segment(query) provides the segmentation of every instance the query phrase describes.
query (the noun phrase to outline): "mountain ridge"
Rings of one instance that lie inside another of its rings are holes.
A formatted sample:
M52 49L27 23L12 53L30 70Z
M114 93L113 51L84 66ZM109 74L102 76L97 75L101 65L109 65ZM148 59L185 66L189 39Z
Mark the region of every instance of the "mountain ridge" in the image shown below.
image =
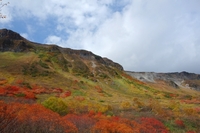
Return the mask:
M83 50L75 50L68 48L63 48L54 44L41 44L29 41L21 36L20 35L20 34L15 32L11 30L5 29L1 29L0 32L0 36L1 40L0 45L0 51L3 52L7 51L18 52L32 51L36 49L37 45L38 46L45 48L48 48L49 52L59 52L60 50L61 54L63 52L69 54L74 54L80 56L78 57L86 58L92 60L96 60L105 65L115 67L120 70L123 70L123 67L119 64L109 59L96 55L89 51ZM18 40L17 45L12 41L14 41Z

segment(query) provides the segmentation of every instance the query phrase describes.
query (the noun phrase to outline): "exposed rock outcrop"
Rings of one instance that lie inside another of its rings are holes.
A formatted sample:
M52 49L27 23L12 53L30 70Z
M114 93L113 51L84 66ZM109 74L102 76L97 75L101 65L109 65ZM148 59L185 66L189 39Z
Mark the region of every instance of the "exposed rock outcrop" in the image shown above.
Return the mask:
M168 73L163 73L145 72L133 72L127 71L126 73L135 78L141 81L146 82L152 82L156 83L156 81L160 80L164 81L170 86L174 88L184 87L197 90L200 91L200 75L198 74L185 72L185 71L178 73L180 72Z
M20 34L15 32L11 30L5 29L1 29L0 32L0 38L7 38L13 40L23 40L24 38L20 36Z

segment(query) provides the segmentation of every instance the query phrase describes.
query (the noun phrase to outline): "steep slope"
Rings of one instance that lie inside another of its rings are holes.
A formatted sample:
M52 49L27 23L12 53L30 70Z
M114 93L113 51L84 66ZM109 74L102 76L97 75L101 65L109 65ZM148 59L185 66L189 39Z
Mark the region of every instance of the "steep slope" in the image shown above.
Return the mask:
M9 30L5 29L0 30L0 49L2 56L0 57L2 62L1 65L1 69L7 70L11 73L23 73L24 75L28 74L34 77L40 75L52 74L54 72L67 72L86 77L91 79L94 77L103 77L101 78L112 76L116 76L117 72L115 71L122 71L123 67L119 64L115 63L110 60L96 55L91 52L83 50L74 50L67 48L62 48L58 46L54 45L44 45L31 42L23 38L19 34ZM13 52L15 53L8 53ZM13 65L15 68L14 70ZM12 56L12 58L9 57Z
M39 51L49 52L53 52L63 54L67 54L71 56L72 59L74 56L78 56L77 57L89 60L94 60L101 64L103 64L107 66L115 67L121 70L123 70L123 67L120 65L111 61L111 60L104 58L101 57L96 55L91 52L83 50L74 50L67 48L62 48L58 46L54 45L43 45L31 42L27 40L22 37L17 33L10 30L5 29L1 29L3 30L0 30L0 39L1 37L0 44L0 51L3 52L9 51L16 52L35 52L35 53Z
M62 48L58 46L54 45L39 44L37 43L31 42L22 37L18 33L5 29L4 29L0 31L0 78L2 81L6 80L7 82L4 86L9 84L16 85L20 81L24 84L28 84L29 88L33 88L33 86L41 86L47 88L60 88L65 91L73 92L72 94L86 97L89 96L93 99L96 98L99 102L102 99L108 99L112 97L117 97L119 93L123 92L122 88L115 90L118 93L114 94L112 88L118 88L118 86L124 86L124 83L114 83L123 80L120 74L124 73L122 66L106 58L103 58L88 51L84 50L75 50L68 48ZM50 96L44 95L37 95L37 99L42 99L44 100ZM118 100L119 103L122 100ZM128 88L124 87L123 89ZM126 99L126 95L124 98ZM105 95L106 97L102 96Z

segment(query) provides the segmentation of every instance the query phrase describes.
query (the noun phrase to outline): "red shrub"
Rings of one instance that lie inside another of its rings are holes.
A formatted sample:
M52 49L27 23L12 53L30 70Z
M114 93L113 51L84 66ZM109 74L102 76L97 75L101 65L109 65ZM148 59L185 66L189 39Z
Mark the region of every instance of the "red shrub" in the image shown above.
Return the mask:
M44 92L42 89L37 89L33 88L35 89L31 91L36 94L40 94Z
M88 114L89 117L95 116L95 111L94 110L90 110Z
M98 112L96 115L97 118L99 118L103 115L102 112Z
M69 90L65 92L65 96L68 97L66 96L71 96L71 90L70 92Z
M7 92L4 88L0 88L0 95L6 95Z
M12 86L8 87L9 92L10 91L14 91L12 92L16 91L19 91L20 88L16 86Z
M18 133L23 132L52 132L52 133L56 132L77 133L77 129L74 124L68 121L63 119L56 113L52 111L47 109L41 105L37 104L34 104L30 105L26 104L12 103L6 104L0 101L0 132L5 133L14 132Z
M178 119L179 120L175 120L175 124L180 127L185 127L185 125L183 121Z
M71 96L71 91L67 91L65 92L61 94L60 93L60 97L64 98L70 96Z
M117 116L113 116L112 119L112 121L119 121L120 118Z
M145 127L144 131L145 129L147 131L151 129L152 133L168 133L168 131L166 127L165 127L163 123L158 120L154 118L150 118L145 117L141 118L140 119L142 127Z
M71 94L71 91L67 91L63 94L64 96L65 97L71 96L72 92Z
M97 120L93 119L87 115L79 115L69 114L64 117L63 118L63 119L68 121L72 123L78 128L79 132L81 132L85 133L90 132L91 128L95 125L96 121Z
M32 92L25 91L24 94L26 95L25 98L28 99L36 99L35 94Z
M11 103L9 105L5 103L2 101L0 101L0 132L3 133L7 133L15 131L18 127L19 125L17 118L17 112L20 110L21 106L20 108L19 104L15 104Z

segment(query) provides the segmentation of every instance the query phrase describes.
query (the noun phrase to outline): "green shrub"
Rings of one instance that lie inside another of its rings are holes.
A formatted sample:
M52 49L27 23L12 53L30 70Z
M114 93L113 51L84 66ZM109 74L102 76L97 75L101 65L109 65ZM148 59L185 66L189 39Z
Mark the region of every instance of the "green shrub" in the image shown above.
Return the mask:
M51 109L51 110L60 114L61 115L66 115L68 113L68 109L67 105L61 98L51 97L49 98L42 103L42 105L46 107L47 108Z
M39 63L40 66L47 69L50 67L45 63L40 60Z
M73 96L85 96L85 93L79 90L75 90L74 92L73 90Z
M23 97L27 96L23 93L19 93L15 95L18 97Z

